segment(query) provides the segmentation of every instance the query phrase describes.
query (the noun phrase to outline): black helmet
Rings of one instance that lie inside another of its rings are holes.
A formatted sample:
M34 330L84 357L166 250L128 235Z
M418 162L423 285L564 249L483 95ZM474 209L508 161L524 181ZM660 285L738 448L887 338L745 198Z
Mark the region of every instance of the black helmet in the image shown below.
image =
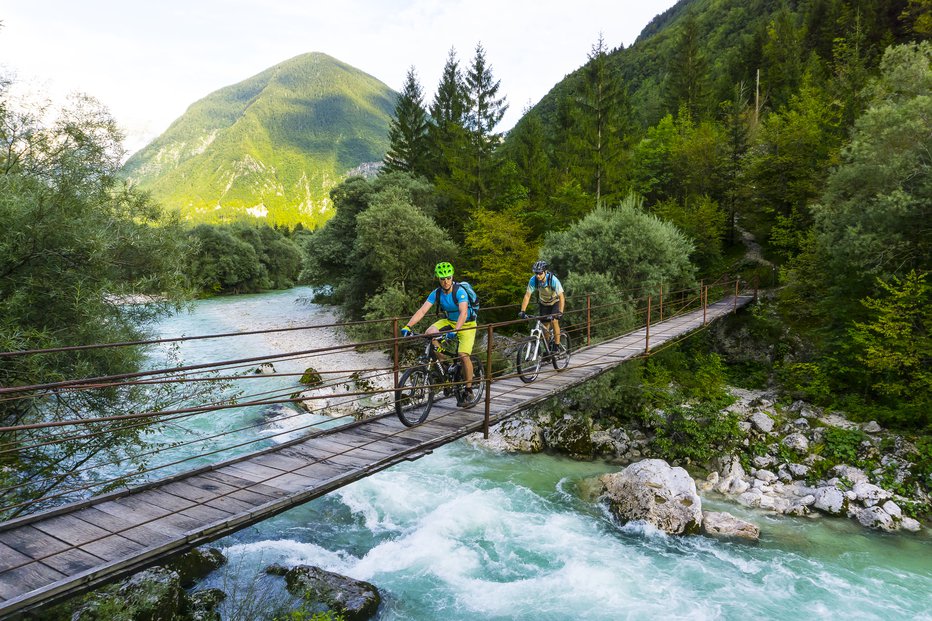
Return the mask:
M538 273L546 271L548 268L548 263L543 260L539 260L533 264L532 269L533 273Z

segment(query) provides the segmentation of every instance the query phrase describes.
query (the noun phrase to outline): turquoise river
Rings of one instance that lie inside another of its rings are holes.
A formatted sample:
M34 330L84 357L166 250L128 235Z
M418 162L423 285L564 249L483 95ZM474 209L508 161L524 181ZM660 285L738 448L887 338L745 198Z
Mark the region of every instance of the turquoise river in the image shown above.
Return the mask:
M579 462L549 455L499 454L461 440L417 461L401 464L216 542L230 561L197 588L218 587L231 594L223 608L224 620L262 619L286 597L281 579L263 574L270 564L311 564L375 584L383 596L378 620L435 620L802 619L932 620L932 540L927 529L917 535L888 535L869 532L847 519L788 518L744 508L713 497L703 498L703 508L726 510L760 525L762 537L755 546L700 537L670 537L639 524L617 525L600 505L584 500L578 489L583 480L621 467L603 462ZM332 319L327 308L294 302L311 292L299 287L288 291L199 301L189 310L162 321L156 328L160 336L199 335L328 322ZM340 335L321 330L183 343L178 352L185 364L270 354L331 344ZM263 414L247 410L199 416L164 433L167 439L184 439L191 433L219 432L258 419ZM293 378L268 378L268 386L294 384ZM198 445L175 450L182 454L204 450ZM154 363L164 358L161 350L153 352Z

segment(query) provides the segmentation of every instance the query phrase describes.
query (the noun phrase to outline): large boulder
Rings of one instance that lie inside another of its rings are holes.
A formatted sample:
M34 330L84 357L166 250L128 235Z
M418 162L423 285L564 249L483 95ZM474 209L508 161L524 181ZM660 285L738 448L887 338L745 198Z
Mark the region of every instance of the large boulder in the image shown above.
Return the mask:
M279 567L270 567L267 571L274 574L284 574L287 589L293 595L311 603L323 603L330 609L340 614L348 621L365 621L375 615L381 600L380 595L376 587L368 582L357 580L313 566L300 565L284 571Z
M735 516L725 512L707 512L703 511L702 518L701 532L705 535L721 538L734 538L755 541L759 540L760 534L759 527L749 522L740 519Z
M216 548L196 548L166 564L167 568L178 572L182 588L190 588L213 571L224 565L227 561L226 557Z
M645 521L665 532L672 534L698 533L702 520L701 501L694 481L683 468L670 466L667 462L657 459L648 459L630 465L620 472L605 475L601 478L610 510L619 519L625 521Z
M555 421L543 432L547 447L557 452L566 454L575 458L591 458L594 450L591 436L592 432L591 422L585 417L567 415L560 419Z

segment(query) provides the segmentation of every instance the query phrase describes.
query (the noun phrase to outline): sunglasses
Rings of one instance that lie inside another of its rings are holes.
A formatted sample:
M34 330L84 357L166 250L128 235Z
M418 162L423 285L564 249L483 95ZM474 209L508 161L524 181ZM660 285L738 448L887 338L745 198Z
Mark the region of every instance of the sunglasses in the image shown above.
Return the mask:
M539 276L544 274L546 272L540 271L539 272L535 272L535 274Z
M442 281L452 280L453 277L451 276L447 277L440 277L439 280Z

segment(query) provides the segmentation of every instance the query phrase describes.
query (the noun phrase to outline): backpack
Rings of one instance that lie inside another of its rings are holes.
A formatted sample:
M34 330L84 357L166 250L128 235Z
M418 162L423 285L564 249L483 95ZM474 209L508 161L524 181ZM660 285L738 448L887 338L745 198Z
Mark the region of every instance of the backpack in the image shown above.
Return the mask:
M465 291L467 295L468 314L467 321L476 321L480 306L477 294L468 282L463 281L458 283L454 282L452 286L451 293L453 300L455 301L458 287L462 287ZM442 312L440 301L440 297L442 293L442 289L438 287L435 294L436 304L436 312L439 317Z

